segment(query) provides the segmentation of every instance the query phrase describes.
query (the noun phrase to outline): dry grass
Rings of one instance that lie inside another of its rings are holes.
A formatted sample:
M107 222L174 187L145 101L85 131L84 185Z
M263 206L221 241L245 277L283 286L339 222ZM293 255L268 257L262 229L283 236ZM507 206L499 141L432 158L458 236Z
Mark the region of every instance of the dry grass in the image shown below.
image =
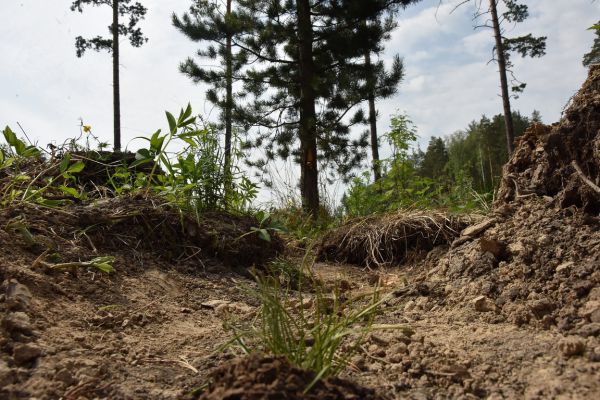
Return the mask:
M452 215L437 211L400 210L394 213L370 216L352 220L325 235L322 241L319 251L319 258L331 261L352 263L369 267L376 267L397 264L406 261L407 257L431 250L434 246L451 243L459 235L461 230L481 219L480 215Z

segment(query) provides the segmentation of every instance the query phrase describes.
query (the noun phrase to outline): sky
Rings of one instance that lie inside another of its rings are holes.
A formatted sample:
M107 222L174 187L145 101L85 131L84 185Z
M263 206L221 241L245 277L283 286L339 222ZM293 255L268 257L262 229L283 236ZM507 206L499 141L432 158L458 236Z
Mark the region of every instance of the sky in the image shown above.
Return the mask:
M32 141L43 145L50 142L59 143L80 134L80 118L101 140L112 141L112 63L109 53L88 51L83 58L76 58L74 42L76 36L107 35L112 12L108 6L86 9L83 14L70 11L70 0L0 0L0 126L10 125L20 135L19 123ZM492 56L493 40L491 29L474 29L475 0L456 8L457 0L425 0L398 15L398 25L381 56L389 62L396 53L404 59L406 75L396 95L377 104L379 133L389 129L390 115L399 112L406 113L417 127L421 148L425 147L431 136L444 136L464 128L484 114L491 116L502 112L497 65L488 62ZM189 8L191 0L142 0L149 12L140 25L149 40L142 48L132 48L123 38L121 48L121 87L122 143L133 150L144 144L137 137L150 135L159 128L166 128L165 110L175 113L190 101L195 113L214 118L219 114L205 99L203 87L195 85L178 71L178 63L195 53L197 45L187 39L170 24L172 12L180 14ZM520 0L529 6L530 17L523 23L507 27L507 37L529 33L548 36L546 55L538 59L514 57L514 70L519 79L527 83L526 91L512 103L513 109L529 116L533 110L540 110L544 122L551 123L558 120L565 105L585 79L587 71L581 64L583 54L589 51L595 35L588 28L600 19L600 2L592 0Z

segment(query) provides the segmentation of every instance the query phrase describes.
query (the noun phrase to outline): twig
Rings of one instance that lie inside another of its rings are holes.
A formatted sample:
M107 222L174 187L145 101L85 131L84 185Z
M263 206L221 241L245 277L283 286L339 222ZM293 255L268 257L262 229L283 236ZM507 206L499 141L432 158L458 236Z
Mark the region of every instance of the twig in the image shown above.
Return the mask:
M595 191L600 194L600 187L595 184L595 183L585 176L583 172L575 160L574 159L571 163L571 164L578 174L583 181L585 183L589 186Z

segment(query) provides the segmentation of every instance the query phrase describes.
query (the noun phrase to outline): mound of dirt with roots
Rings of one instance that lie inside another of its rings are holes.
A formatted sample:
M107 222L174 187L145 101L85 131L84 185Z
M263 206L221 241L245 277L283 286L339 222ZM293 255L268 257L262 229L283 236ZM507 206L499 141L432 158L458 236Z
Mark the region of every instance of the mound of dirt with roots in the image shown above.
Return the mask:
M315 378L315 373L299 369L292 366L283 358L256 355L234 360L218 368L211 374L212 382L209 388L199 399L204 400L252 400L275 399L304 400L361 400L374 400L381 399L372 389L364 388L350 381L336 378L332 378L318 381L305 393L307 388Z
M318 250L318 258L324 261L343 262L372 267L401 264L411 258L416 259L425 254L437 246L451 243L465 227L481 219L476 215L469 216L449 215L441 212L427 211L408 211L402 210L391 214L377 215L351 220L338 228L332 230L323 237Z
M514 153L509 162L505 167L497 203L506 204L516 199L534 195L541 196L549 196L556 205L563 208L574 206L587 213L597 215L600 211L600 65L594 65L590 69L588 78L578 93L573 97L560 122L551 126L536 124L529 128L519 140Z
M101 253L106 254L126 248L135 252L150 252L161 258L172 260L194 258L203 262L215 260L225 264L244 268L263 264L278 254L284 248L281 240L275 233L269 242L261 239L255 230L260 224L254 217L220 212L203 213L197 216L186 214L157 197L145 195L137 195L101 199L84 204L75 204L56 209L28 204L6 208L0 211L0 223L5 229L0 235L6 235L6 240L29 246L33 252L47 250L52 253L59 253L66 257L63 261L70 261Z

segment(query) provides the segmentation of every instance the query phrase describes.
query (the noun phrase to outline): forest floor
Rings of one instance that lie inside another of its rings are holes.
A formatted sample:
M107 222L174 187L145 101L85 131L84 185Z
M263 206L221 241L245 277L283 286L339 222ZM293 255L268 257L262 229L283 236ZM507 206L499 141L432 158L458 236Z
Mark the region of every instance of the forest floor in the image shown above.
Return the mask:
M600 269L600 235L598 219L582 220L582 215L558 211L541 200L513 207L508 217L497 213L455 241L454 247L440 245L412 265L369 270L358 266L317 262L311 267L328 288L343 285L350 296L371 293L377 286L385 299L375 323L407 325L414 334L396 330L371 332L341 377L374 389L382 399L474 398L502 399L597 398L600 394ZM0 239L2 335L0 339L0 397L10 399L95 399L190 398L208 382L210 372L234 355L233 351L215 351L233 336L223 323L255 318L261 305L250 293L257 283L216 261L200 263L194 259L176 261L162 259L155 250L113 249L115 273L108 275L87 267L58 272L39 262L39 252L18 234L0 230ZM59 249L69 245L81 260L83 250L92 253L90 242L81 238L79 244L58 242ZM504 244L506 253L496 253L482 246L492 240ZM42 218L27 221L42 238ZM47 226L47 231L63 232L60 226ZM252 370L239 379L253 380ZM276 397L233 397L229 398L280 398Z

